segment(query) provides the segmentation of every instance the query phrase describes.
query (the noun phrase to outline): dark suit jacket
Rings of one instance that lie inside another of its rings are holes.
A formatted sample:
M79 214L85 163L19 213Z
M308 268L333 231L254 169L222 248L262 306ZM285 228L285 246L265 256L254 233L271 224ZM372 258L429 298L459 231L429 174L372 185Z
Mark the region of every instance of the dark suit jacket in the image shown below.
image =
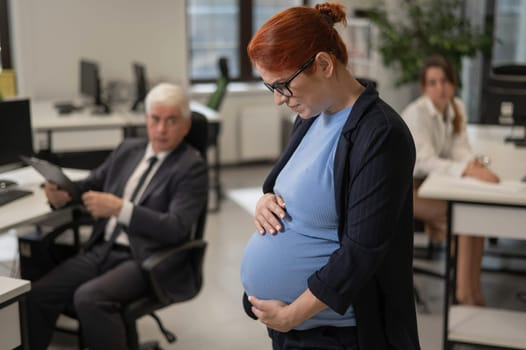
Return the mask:
M154 175L134 209L129 226L124 228L128 235L131 250L134 257L139 263L158 250L183 243L188 239L192 228L206 203L208 192L208 178L206 165L199 152L184 142L168 155ZM126 139L111 154L105 162L90 174L88 178L77 183L82 192L92 190L112 193L122 198L125 184L144 155L148 141L144 139ZM94 244L103 238L105 229L108 219L99 219L94 225L92 234L84 249L88 249ZM179 288L173 279L166 287L175 292L174 288ZM188 272L183 265L180 272L182 280Z
M334 167L335 199L339 220L338 232L341 246L331 256L327 264L309 278L308 285L313 294L335 311L343 315L351 304L355 311L360 350L398 349L403 350L419 349L415 308L413 299L412 266L413 233L412 226L412 175L415 158L415 148L410 132L398 114L379 98L375 88L368 85L355 104L343 128L336 151ZM290 143L265 181L263 188L264 193L273 191L275 179L298 145L315 118L304 120L297 118Z

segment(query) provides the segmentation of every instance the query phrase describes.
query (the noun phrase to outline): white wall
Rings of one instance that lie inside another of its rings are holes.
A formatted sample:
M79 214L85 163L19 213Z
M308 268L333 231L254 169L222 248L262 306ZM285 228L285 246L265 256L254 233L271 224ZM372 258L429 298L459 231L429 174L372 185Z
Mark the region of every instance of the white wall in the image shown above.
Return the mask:
M160 0L153 2L138 0L115 0L93 1L71 0L10 0L9 5L11 12L11 30L14 61L19 94L36 98L65 99L77 96L79 88L79 58L88 58L99 62L102 78L106 83L110 80L122 80L130 82L132 78L131 62L136 61L146 64L147 73L151 81L166 80L186 84L188 79L187 74L187 60L186 21L184 1Z

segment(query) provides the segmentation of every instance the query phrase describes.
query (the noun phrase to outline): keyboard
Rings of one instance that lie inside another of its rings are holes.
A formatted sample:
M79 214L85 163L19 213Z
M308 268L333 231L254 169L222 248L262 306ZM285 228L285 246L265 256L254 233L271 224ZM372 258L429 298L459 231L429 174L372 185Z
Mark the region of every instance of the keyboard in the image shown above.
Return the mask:
M0 190L0 206L7 204L18 199L32 194L33 192L29 190L6 188L8 189L4 189Z

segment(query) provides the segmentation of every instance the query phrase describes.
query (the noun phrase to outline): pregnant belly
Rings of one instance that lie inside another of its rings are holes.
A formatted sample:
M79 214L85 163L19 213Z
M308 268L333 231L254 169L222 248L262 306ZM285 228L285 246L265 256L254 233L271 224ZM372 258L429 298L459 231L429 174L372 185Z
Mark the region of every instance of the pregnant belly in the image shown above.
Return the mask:
M304 235L291 230L274 235L254 233L246 246L241 265L241 280L247 294L255 296L259 298L281 300L289 304L307 289L307 278L327 263L330 254L339 247L340 243Z

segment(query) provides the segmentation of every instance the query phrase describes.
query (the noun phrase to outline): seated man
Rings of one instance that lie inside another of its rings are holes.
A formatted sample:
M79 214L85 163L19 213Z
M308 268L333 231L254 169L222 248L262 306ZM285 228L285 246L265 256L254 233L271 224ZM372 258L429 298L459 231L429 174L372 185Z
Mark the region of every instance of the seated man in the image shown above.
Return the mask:
M206 164L198 152L183 140L191 125L188 95L180 87L164 83L153 88L146 97L146 119L148 139L125 139L105 162L91 173L85 180L78 182L85 208L96 220L91 237L82 252L58 266L34 284L27 298L30 346L31 350L46 349L51 339L56 320L68 303L73 303L81 325L86 344L91 350L102 349L127 349L125 328L120 312L122 306L139 297L148 290L148 283L144 278L140 266L141 262L155 252L168 246L176 246L186 241L207 199L208 183ZM45 192L52 207L64 206L71 199L68 194L50 183L46 183ZM172 273L185 274L184 269Z

